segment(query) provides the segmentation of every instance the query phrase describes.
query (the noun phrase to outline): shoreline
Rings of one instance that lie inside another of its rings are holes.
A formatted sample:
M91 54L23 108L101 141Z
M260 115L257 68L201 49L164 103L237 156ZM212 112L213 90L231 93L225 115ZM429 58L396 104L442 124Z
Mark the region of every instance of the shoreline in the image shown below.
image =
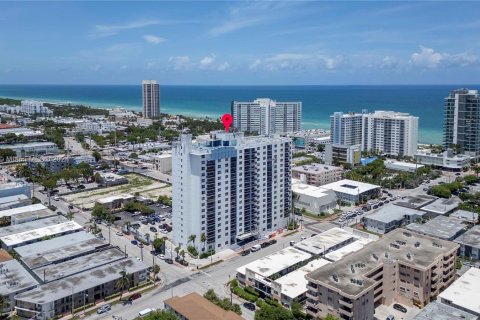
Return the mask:
M1 98L19 100L36 100L55 105L62 105L83 106L98 109L106 110L119 107L134 112L141 112L142 108L143 107L131 105L116 105L109 103L105 103L81 101L69 101L58 99L51 99L45 100L38 97L19 97L21 96L8 97L2 96ZM201 113L201 111L187 110L189 111L175 111L176 109L170 109L169 107L161 106L161 113L172 115L180 115L200 119L210 118L214 120L222 116L218 114L206 113ZM418 144L442 144L441 138L442 136L442 132L431 128L419 129L419 136ZM313 119L309 119L310 121L302 121L303 130L319 129L330 130L329 121L311 121ZM441 139L437 139L431 136L439 137ZM227 109L225 113L230 112ZM423 140L420 136L423 135ZM428 142L431 138L432 141Z

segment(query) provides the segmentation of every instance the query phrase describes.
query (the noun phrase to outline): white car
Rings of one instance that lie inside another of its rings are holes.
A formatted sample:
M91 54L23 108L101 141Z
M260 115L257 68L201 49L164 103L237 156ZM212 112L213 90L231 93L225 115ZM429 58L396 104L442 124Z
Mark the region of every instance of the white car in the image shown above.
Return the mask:
M164 254L160 254L159 256L158 254L158 258L162 260L166 259L165 258L165 255Z
M53 198L55 201L59 201L60 199L58 196L54 196Z
M117 234L115 235L119 236L123 236L123 232L119 231L115 233Z

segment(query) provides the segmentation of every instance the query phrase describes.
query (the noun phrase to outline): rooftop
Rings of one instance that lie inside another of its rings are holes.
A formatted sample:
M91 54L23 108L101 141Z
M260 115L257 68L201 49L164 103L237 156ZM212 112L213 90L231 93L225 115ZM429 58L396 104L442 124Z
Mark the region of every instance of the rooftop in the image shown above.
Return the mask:
M295 248L300 249L311 254L316 255L320 255L328 252L335 248L351 243L363 237L367 238L371 237L372 241L379 238L378 237L359 231L349 228L345 228L343 229L336 227L301 241L295 244Z
M115 195L103 198L97 199L96 202L103 204L109 203L118 200L124 200L133 199L134 197L133 195L129 194L122 194L120 195Z
M370 238L358 238L357 240L345 246L335 250L325 255L325 259L334 262L340 260L345 256L349 254L357 251L361 249L369 243L376 240L374 240Z
M376 212L372 214L366 216L365 218L387 223L394 221L402 220L406 215L411 216L415 215L422 216L426 213L425 212L393 204L389 204L382 207Z
M33 269L49 265L58 261L64 261L78 256L83 255L94 252L100 248L107 246L107 243L95 237L91 239L71 245L66 245L62 247L53 249L52 250L39 252L29 256L22 257L22 261L26 264L25 265L31 269ZM50 240L57 239L55 238ZM46 242L42 241L41 243Z
M342 171L344 170L340 167L339 167L323 164L314 163L314 164L305 165L301 166L297 166L292 168L292 171L296 171L301 173L316 174L333 171Z
M292 192L316 198L320 198L326 196L330 194L334 196L335 196L331 189L326 189L322 187L319 187L306 184L295 179L292 179Z
M120 278L119 272L123 270L131 274L147 269L147 266L142 262L134 258L128 258L113 262L63 279L44 284L32 290L17 295L16 299L23 301L40 304L52 302L70 295L81 292L99 285L113 281Z
M27 290L34 287L38 285L38 282L30 274L17 260L13 259L14 260L5 261L0 264L0 295L4 296L21 291Z
M461 220L457 219L450 218L445 216L438 216L428 221L424 224L420 224L414 223L410 224L405 227L406 229L433 237L442 239L447 240L452 240L457 236L465 231L465 226Z
M33 220L30 218L34 218L34 220L36 220L45 218L50 217L57 216L57 214L49 209L44 209L46 210L41 210L37 211L29 212L22 213L12 216L12 220L21 221L24 219ZM15 222L18 223L20 222Z
M480 312L480 305L478 298L480 295L480 269L475 268L471 268L454 282L446 289L441 293L439 295L440 300L445 303L446 301L460 307L465 310L470 310L478 315Z
M311 256L310 254L299 250L293 247L288 247L283 249L264 257L254 261L237 269L239 271L247 269L252 271L256 273L265 278L270 276L287 268L301 262L308 260Z
M470 229L465 232L462 236L455 239L455 242L460 244L464 244L471 247L480 248L480 225L476 225Z
M32 142L30 143L18 144L0 145L0 149L4 149L8 148L9 149L30 148L34 147L51 146L56 146L56 144L52 142Z
M167 305L178 313L182 315L185 319L194 320L243 320L243 318L232 311L227 311L217 306L197 293L194 292L182 297L175 296L164 301L164 304Z
M478 220L479 213L463 210L458 210L449 215L451 218L455 218L469 222L474 223L476 223Z
M306 265L274 281L274 282L281 285L281 294L293 299L297 297L307 291L306 287L308 282L305 277L305 275L332 262L322 259L317 259L311 261Z
M71 246L94 239L98 239L93 235L83 231L78 232L53 238L51 239L18 247L14 249L21 257L25 257L35 255L40 255L46 252L57 250L62 250Z
M417 195L415 196L408 196L400 201L397 201L396 205L413 209L420 209L421 207L426 205L436 200L437 198L433 196L425 195Z
M10 203L17 202L30 199L26 196L27 195L21 194L17 195L4 197L0 197L0 206L3 205L7 205ZM0 213L2 212L1 210Z
M395 166L400 166L406 168L413 169L417 169L423 167L424 167L424 165L407 162L391 160L387 160L386 162L385 160L385 164L391 164Z
M11 247L20 244L30 241L71 231L81 230L84 228L77 223L73 221L65 222L40 228L6 236L0 237L0 241L2 241L7 247ZM35 221L41 221L40 219Z
M455 199L454 198L448 199L439 198L433 202L421 208L424 211L443 215L455 209L459 206L459 202Z
M379 240L371 243L360 250L345 256L343 259L323 267L308 274L308 278L339 290L350 296L356 296L373 286L376 282L366 277L365 275L387 262L399 261L410 265L414 265L418 268L427 268L435 259L440 257L451 251L457 251L458 245L448 241L437 239L422 235L412 233L404 229L396 229L389 233Z
M352 195L358 195L359 193L363 193L372 190L380 188L380 186L375 185L356 181L352 180L345 179L338 181L329 184L323 185L323 188L335 190L333 191Z
M32 270L38 277L40 279L45 279L45 282L49 282L76 274L88 270L125 258L125 254L118 248L110 248L94 253L82 256L63 262L48 265Z
M0 238L10 235L16 234L41 228L53 225L69 221L64 216L56 216L47 218L28 222L20 224L7 226L0 228ZM19 208L14 208L12 210L21 209ZM21 211L24 213L29 211ZM4 210L7 211L9 210Z
M16 180L18 181L5 182L7 183L3 182L0 185L0 190L4 190L13 189L18 187L22 187L26 185L28 185L28 183L22 180Z
M34 212L42 210L48 210L48 208L42 204L38 203L39 204L35 204L11 209L3 210L0 211L0 217L7 217L19 214L30 212ZM18 196L13 196L16 197ZM11 198L13 197L8 197Z
M429 303L424 307L420 313L415 316L412 320L477 320L477 316L458 309L442 303L435 301Z

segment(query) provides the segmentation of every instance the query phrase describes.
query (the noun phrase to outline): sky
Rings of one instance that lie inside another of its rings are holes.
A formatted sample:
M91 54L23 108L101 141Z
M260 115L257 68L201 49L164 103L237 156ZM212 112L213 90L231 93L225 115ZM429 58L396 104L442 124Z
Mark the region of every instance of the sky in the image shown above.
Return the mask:
M400 84L477 84L480 78L480 20L478 16L480 6L479 2L415 1L335 1L168 1L162 2L94 1L6 2L0 3L0 84L139 84L142 79L156 79L160 84L187 85L221 85Z

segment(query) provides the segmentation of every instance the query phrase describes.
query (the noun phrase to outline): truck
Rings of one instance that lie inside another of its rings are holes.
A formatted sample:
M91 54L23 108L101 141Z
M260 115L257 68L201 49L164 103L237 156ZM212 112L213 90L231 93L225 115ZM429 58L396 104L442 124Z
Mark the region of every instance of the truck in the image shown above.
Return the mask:
M142 310L139 312L139 316L142 317L147 315L156 310L149 308L145 308L147 309Z

